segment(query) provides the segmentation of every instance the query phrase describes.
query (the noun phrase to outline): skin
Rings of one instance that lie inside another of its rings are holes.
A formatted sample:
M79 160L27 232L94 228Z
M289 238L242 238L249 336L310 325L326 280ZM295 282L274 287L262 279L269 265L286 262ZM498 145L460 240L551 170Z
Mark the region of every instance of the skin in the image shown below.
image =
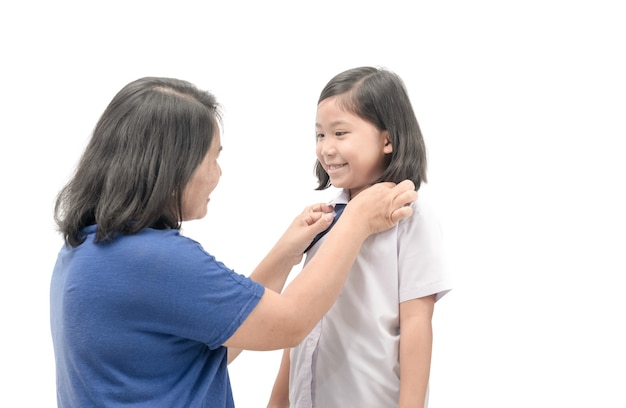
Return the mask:
M318 106L316 121L316 155L325 171L329 174L332 185L339 188L347 188L353 198L381 175L384 170L384 159L386 155L391 153L393 149L387 131L382 131L353 113L344 110L337 105L337 97L331 97L321 102Z
M394 150L387 131L379 129L371 123L356 115L343 109L337 102L340 95L323 100L318 106L316 120L316 155L324 169L329 175L333 186L350 190L351 201L381 175L385 168L385 157ZM400 325L401 329L399 358L400 362L400 388L399 407L423 407L429 378L432 347L432 329L431 325L435 295L400 303ZM268 405L270 408L289 407L289 350L285 350Z
M182 210L183 216L183 220L187 221L202 218L207 215L207 205L210 200L209 196L218 184L222 173L221 168L218 163L219 155L222 149L219 131L213 138L209 149L203 160L193 173L191 178L183 191Z
M432 318L435 301L435 295L414 299L400 303L400 326L401 330L399 358L400 362L400 387L399 408L418 407L423 408L426 395L430 372L433 336L432 331Z
M308 207L295 219L268 254L249 277L266 286L266 290L255 308L224 345L229 348L229 360L233 359L242 349L257 350L273 350L296 346L330 308L338 296L352 264L363 242L369 235L391 228L400 220L412 215L412 209L406 205L418 199L413 184L409 179L399 183L382 183L366 190L344 210L344 214L327 237L318 254L281 293L291 268L300 262L304 251L316 234L326 229L332 221L332 206L319 203ZM183 220L199 219L206 215L210 195L218 184L222 171L217 162L221 148L220 135L216 134L206 155L183 190Z

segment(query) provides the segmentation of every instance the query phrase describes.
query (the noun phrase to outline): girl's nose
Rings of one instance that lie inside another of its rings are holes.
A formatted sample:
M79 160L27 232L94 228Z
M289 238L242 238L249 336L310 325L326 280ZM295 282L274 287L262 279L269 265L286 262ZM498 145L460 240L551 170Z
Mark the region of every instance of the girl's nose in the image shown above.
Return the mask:
M332 139L326 138L324 139L319 141L318 144L318 148L321 155L326 156L330 156L334 155L336 151L335 146L335 145L332 141Z

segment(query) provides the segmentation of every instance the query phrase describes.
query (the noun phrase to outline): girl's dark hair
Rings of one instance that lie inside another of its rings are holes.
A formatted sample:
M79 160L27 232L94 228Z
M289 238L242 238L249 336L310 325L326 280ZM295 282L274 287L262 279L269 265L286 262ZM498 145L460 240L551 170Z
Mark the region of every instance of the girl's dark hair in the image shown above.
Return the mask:
M84 242L83 227L97 224L96 242L107 242L119 234L133 234L145 228L166 229L180 229L182 218L182 193L191 176L206 154L222 122L219 106L212 94L198 89L189 82L168 78L145 77L132 82L119 91L102 114L72 178L57 196L54 212L54 219L66 242L73 247Z
M353 113L376 126L380 130L388 130L393 149L388 159L386 169L376 182L389 181L398 183L406 179L412 180L418 190L422 181L426 182L426 171L427 167L426 150L421 131L404 83L398 75L388 70L372 67L358 67L342 72L331 79L321 92L317 105L329 97L341 95L338 102L346 111ZM315 165L315 173L318 179L317 191L330 187L330 178L318 160Z

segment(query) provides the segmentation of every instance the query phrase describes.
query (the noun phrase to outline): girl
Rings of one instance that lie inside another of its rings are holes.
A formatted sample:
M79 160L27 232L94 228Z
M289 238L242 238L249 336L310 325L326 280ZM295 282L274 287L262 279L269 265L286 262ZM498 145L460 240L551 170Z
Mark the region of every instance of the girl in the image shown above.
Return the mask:
M319 407L323 408L368 407L426 407L432 345L432 330L431 321L435 302L452 288L444 266L440 229L437 218L430 207L421 199L412 204L413 214L390 230L369 237L362 246L341 294L330 310L298 347L285 351L269 403L270 407ZM369 186L377 182L411 179L418 190L421 182L426 182L426 151L421 132L403 81L394 72L370 67L360 67L343 72L331 79L321 93L318 103L316 122L316 173L319 183L317 190L327 189L331 185L343 189L335 201L338 205L348 203ZM307 263L314 259L324 237L307 252Z

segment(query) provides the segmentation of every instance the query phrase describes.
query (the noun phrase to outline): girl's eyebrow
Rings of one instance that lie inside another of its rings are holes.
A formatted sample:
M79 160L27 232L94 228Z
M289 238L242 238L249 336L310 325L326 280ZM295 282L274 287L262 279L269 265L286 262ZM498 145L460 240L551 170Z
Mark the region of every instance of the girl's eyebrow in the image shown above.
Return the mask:
M336 120L330 123L330 127L335 127L341 125L345 125L349 123L348 121L340 119L341 120ZM320 124L316 122L315 126L316 128L320 128L322 127L321 124Z

